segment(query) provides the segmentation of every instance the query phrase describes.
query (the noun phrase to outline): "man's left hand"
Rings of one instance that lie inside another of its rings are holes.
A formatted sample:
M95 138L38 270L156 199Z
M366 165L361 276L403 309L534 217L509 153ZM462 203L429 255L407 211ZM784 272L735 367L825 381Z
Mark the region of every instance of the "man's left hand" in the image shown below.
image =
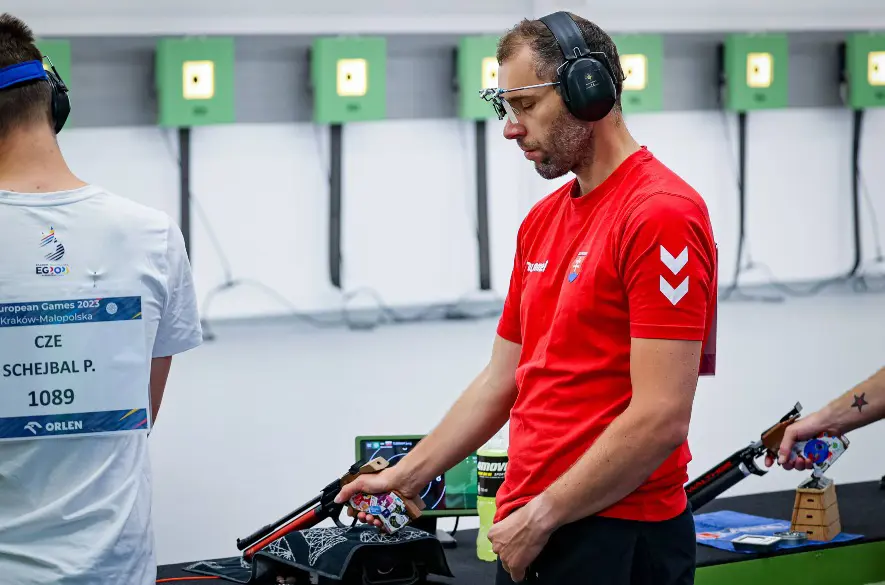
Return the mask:
M523 581L529 566L536 559L547 543L552 532L548 516L541 509L540 496L514 512L491 528L487 536L492 545L493 552L497 554L505 570L511 575L511 579L515 582Z

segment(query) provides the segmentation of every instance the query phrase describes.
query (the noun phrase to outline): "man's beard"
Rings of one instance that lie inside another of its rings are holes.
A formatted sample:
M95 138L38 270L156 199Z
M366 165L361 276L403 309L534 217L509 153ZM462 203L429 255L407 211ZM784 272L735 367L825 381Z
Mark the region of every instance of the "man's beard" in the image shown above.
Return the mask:
M543 159L535 163L536 170L540 176L548 180L560 177L593 159L594 153L594 145L593 126L582 122L563 109L561 113L552 123L547 136L547 143L543 151L545 155Z

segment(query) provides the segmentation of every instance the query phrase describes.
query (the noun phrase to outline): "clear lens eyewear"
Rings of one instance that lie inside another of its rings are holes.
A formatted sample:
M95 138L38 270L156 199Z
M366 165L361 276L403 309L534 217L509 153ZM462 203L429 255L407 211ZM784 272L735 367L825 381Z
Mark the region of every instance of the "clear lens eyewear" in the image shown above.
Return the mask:
M522 87L509 89L490 88L484 89L479 92L482 98L492 104L494 110L497 115L499 120L503 120L505 116L514 124L518 123L517 112L506 99L502 95L509 92L559 85L559 82L551 82Z

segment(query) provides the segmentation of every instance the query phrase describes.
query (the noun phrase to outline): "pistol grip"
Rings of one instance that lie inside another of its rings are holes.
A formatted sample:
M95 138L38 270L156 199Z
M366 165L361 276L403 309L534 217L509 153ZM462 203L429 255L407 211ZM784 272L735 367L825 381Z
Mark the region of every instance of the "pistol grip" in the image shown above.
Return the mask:
M777 424L767 431L761 438L762 443L766 448L770 454L775 455L779 449L784 437L786 429L797 420L797 418L781 422Z
M414 502L405 498L398 492L394 491L386 494L367 494L361 493L354 496L348 502L349 506L357 512L361 512L372 515L382 523L385 532L391 534L401 529L421 515L421 508Z

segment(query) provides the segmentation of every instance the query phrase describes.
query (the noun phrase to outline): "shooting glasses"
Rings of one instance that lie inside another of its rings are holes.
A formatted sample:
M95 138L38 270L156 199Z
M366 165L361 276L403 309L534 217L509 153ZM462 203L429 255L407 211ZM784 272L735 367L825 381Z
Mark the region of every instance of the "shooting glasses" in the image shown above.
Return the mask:
M502 96L507 93L550 86L559 86L559 81L544 83L521 87L507 89L491 88L487 88L479 91L481 98L491 103L497 115L499 120L503 120L506 115L513 124L518 123L517 112L510 103Z

